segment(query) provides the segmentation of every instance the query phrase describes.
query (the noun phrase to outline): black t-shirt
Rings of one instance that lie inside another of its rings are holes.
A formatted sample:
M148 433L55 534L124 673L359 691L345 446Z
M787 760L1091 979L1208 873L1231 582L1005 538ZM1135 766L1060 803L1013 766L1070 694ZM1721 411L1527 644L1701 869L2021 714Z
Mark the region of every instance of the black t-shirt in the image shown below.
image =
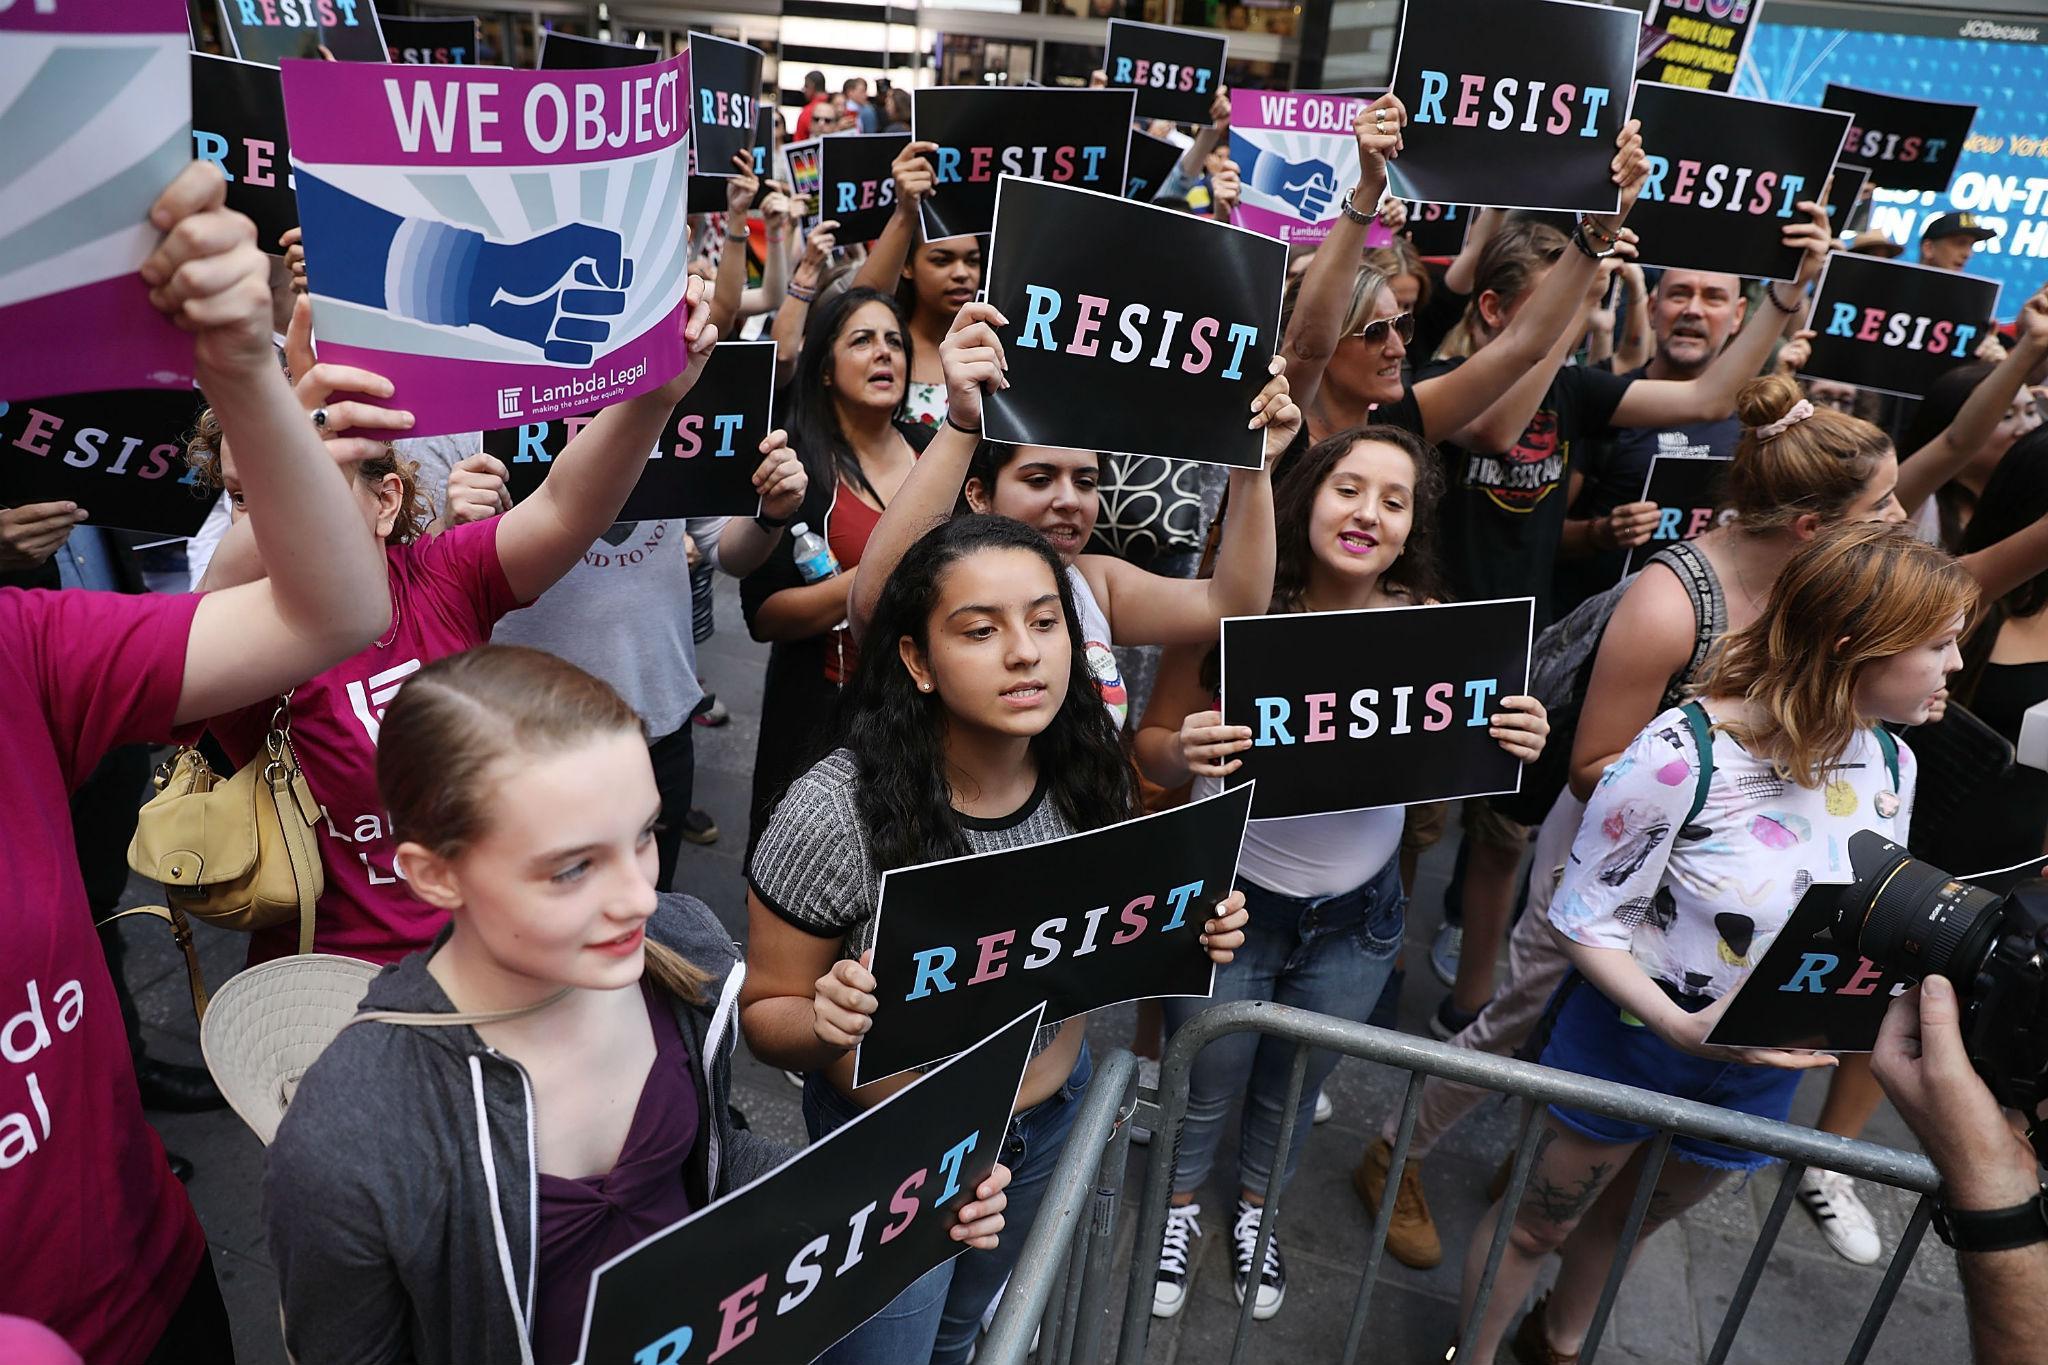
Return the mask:
M1448 488L1440 512L1443 568L1453 596L1466 601L1534 595L1535 627L1539 631L1551 621L1550 587L1566 510L1566 483L1574 455L1590 464L1590 439L1606 428L1630 381L1605 370L1570 364L1558 371L1530 423L1509 451L1494 453L1477 452L1447 443L1441 445ZM1425 380L1448 372L1463 361L1453 359L1431 367L1417 378Z
M1447 266L1426 261L1431 283L1429 299L1416 310L1414 336L1408 347L1410 368L1421 369L1431 364L1439 347L1464 316L1470 296L1452 290L1446 282Z
M1619 505L1640 500L1654 456L1732 457L1741 435L1741 422L1731 413L1724 418L1706 422L1644 427L1610 427L1598 440L1598 450L1578 498L1568 513L1573 518L1601 517ZM1610 551L1578 559L1558 560L1553 608L1560 617L1587 598L1618 583L1628 559L1626 551ZM1623 375L1629 382L1646 377L1647 364Z

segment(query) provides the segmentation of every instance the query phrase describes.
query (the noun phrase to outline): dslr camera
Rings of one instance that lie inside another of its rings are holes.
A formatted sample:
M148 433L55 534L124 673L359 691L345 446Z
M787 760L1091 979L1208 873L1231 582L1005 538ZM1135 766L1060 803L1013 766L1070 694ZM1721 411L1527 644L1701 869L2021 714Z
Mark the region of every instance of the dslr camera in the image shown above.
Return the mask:
M2030 1139L2043 1162L2048 1164L2048 1124L2031 1121L2048 1093L2048 915L2048 880L2034 877L2001 895L1961 882L1872 831L1858 831L1847 841L1854 880L1839 896L1834 933L1876 965L1913 979L1939 974L1954 984L1962 1011L1961 1026L1970 1061L1999 1103L2030 1118Z

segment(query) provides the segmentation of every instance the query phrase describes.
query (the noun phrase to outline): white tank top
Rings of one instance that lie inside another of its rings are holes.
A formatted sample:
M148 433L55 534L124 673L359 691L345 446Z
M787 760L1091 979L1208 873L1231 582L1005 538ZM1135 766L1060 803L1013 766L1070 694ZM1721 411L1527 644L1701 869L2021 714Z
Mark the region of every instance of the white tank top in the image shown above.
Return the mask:
M1075 604L1087 667L1120 733L1125 725L1129 709L1129 695L1111 646L1110 626L1086 579L1075 566L1069 565L1066 570Z
M1358 811L1250 821L1246 829L1238 870L1240 875L1269 891L1298 900L1339 895L1361 886L1398 853L1407 808L1398 806ZM1219 793L1223 788L1219 778L1196 776L1190 798L1198 800Z

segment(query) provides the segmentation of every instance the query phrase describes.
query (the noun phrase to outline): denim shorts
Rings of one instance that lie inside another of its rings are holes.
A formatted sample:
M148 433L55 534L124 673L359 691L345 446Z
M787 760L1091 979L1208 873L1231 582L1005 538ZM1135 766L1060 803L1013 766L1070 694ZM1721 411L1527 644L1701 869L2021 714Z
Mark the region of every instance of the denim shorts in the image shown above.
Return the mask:
M1802 1071L1713 1060L1677 1050L1622 1012L1587 980L1569 976L1540 1062L1552 1067L1778 1121L1787 1120ZM1585 1110L1551 1104L1548 1111L1563 1125L1597 1142L1632 1144L1650 1140L1658 1129ZM1705 1139L1675 1134L1671 1149L1682 1159L1710 1168L1751 1172L1777 1159Z

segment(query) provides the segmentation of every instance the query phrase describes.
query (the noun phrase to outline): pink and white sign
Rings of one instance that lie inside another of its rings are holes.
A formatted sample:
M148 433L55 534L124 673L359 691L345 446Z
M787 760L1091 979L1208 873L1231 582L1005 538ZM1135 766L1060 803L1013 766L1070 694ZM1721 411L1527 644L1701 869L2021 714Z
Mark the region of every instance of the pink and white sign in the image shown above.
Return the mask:
M687 78L682 58L622 69L526 71L286 61L281 69L319 356L384 375L395 387L388 405L412 411L416 436L472 431L590 411L663 385L687 363L680 332L687 262Z
M114 389L189 387L193 381L192 341L153 307L137 270L161 239L146 217L158 196L191 157L188 37L182 0L10 0L0 8L0 227L0 392L15 399Z
M1354 95L1234 89L1231 93L1230 155L1239 167L1243 185L1237 223L1283 242L1320 243L1341 211L1341 200L1356 184L1360 173L1353 122L1370 101ZM1376 225L1368 245L1385 245L1389 235Z

